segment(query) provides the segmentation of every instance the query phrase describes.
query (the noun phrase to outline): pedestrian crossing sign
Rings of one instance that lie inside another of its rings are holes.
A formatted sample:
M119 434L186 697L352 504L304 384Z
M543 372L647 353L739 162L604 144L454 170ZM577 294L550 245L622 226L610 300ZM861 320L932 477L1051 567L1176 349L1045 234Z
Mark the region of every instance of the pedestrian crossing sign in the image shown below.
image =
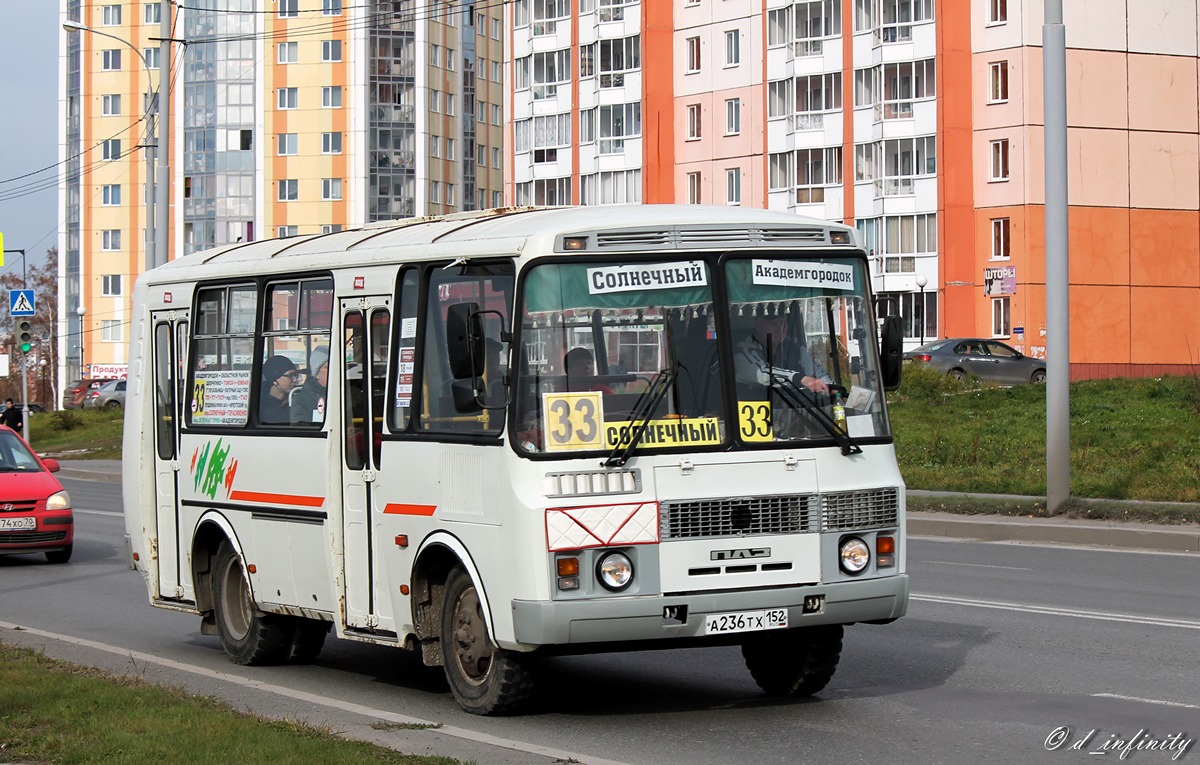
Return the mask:
M15 317L18 316L34 316L36 312L35 309L35 297L34 290L28 289L10 290L10 315Z

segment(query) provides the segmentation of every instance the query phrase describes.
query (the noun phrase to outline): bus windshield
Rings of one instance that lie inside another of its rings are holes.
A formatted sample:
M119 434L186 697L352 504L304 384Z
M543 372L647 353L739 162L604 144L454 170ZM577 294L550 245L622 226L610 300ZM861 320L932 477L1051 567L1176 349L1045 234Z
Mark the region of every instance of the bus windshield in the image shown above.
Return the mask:
M636 413L654 397L659 405L639 418L647 426L640 438L640 449L718 445L725 439L726 417L722 403L711 268L700 259L668 262L612 264L582 262L541 265L531 270L526 278L520 330L520 369L515 412L518 449L528 452L570 453L618 449L630 442ZM669 378L672 385L665 395L657 396L648 390Z
M732 439L753 447L782 441L793 445L887 435L875 349L867 324L870 317L865 266L854 258L828 258L821 261L728 256L719 267L704 259L618 264L579 261L536 266L527 273L523 291L514 414L517 449L526 453L576 456L580 453L715 448ZM716 305L716 294L728 295L728 304ZM713 289L719 279L725 280L725 292Z

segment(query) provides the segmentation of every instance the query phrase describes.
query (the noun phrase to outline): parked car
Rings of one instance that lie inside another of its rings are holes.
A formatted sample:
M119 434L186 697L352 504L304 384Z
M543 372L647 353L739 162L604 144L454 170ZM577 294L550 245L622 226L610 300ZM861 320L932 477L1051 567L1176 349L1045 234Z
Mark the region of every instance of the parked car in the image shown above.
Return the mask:
M73 381L65 388L63 396L63 409L82 408L85 397L89 390L97 388L106 383L112 381L113 378L88 378Z
M61 468L56 460L40 458L16 432L6 428L0 428L0 554L44 553L50 563L66 563L71 557L73 546L73 515L71 499L53 473Z
M929 342L914 350L904 353L903 359L925 364L934 369L945 372L957 380L972 375L982 380L1006 385L1030 383L1038 384L1046 382L1046 360L1029 357L1004 343L992 339L970 338L951 338Z
M126 394L126 380L112 380L88 391L84 400L84 408L123 408Z

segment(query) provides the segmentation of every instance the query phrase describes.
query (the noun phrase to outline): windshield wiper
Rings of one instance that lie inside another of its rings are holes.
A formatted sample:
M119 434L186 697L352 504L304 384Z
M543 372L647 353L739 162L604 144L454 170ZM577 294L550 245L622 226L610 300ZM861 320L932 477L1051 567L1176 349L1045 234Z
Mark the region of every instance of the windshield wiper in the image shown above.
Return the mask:
M841 449L842 455L861 454L863 449L847 434L843 431L826 411L814 400L813 395L803 386L798 384L792 377L773 373L770 376L770 387L776 389L780 396L794 408L802 408L809 412L813 418L827 430Z
M602 464L605 467L623 467L630 458L640 442L648 423L656 409L670 389L678 373L678 364L670 368L661 370L652 383L638 398L630 414L629 443L623 446L619 443Z

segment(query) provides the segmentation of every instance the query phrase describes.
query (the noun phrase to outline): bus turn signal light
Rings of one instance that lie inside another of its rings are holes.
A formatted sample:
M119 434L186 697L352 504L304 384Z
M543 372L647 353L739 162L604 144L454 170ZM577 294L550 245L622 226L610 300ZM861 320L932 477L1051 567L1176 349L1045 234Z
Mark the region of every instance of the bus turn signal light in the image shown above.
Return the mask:
M579 563L578 558L572 557L565 557L556 559L557 570L558 576L577 576L579 573Z
M887 536L878 536L876 539L876 564L878 568L883 568L890 567L895 565L895 541L893 537Z

